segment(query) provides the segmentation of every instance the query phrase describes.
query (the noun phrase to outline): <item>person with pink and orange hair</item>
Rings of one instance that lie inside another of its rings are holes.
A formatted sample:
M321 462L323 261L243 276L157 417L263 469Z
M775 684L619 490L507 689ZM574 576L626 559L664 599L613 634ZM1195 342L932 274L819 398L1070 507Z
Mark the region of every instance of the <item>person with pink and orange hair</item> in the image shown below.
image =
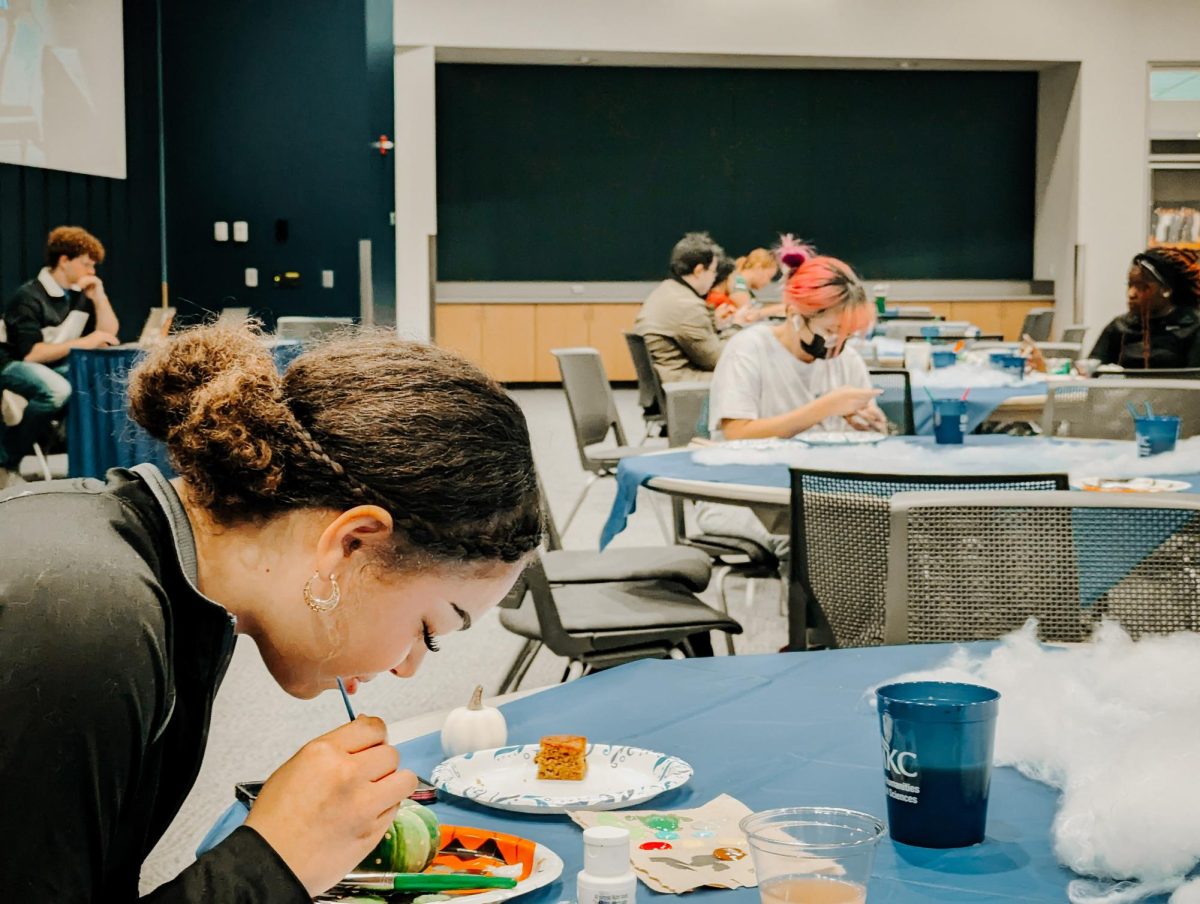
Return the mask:
M833 431L866 430L887 433L887 419L874 401L880 391L872 388L867 367L857 352L847 346L847 339L870 330L876 314L857 275L849 265L833 257L817 255L808 248L802 261L794 259L782 295L787 318L782 324L756 326L744 330L728 342L714 372L710 393L709 420L711 433L730 439L789 437L811 430ZM788 536L769 533L749 508L703 503L697 506L697 524L706 533L745 536L772 550L783 562L788 554Z
M813 428L835 431L851 429L886 431L886 419L873 400L879 392L871 387L865 362L845 344L851 336L865 333L874 323L875 313L858 278L850 266L837 259L813 254L797 266L788 277L782 298L787 317L783 324L743 331L729 342L714 374L710 400L710 428L729 439L789 437Z

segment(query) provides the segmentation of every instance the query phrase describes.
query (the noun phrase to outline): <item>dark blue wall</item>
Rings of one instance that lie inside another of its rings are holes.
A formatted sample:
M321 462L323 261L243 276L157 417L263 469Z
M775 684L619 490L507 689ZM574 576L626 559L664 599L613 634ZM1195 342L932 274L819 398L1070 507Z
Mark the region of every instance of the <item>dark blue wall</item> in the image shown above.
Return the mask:
M373 239L378 293L393 291L394 244L388 216L394 195L392 161L368 147L375 136L392 130L391 52L391 5L380 0L338 0L326 3L297 3L292 0L256 0L252 3L166 3L163 24L168 265L171 298L182 316L232 305L248 306L272 320L277 315L358 315L358 238ZM213 221L248 221L249 243L216 243L211 235ZM272 274L289 269L302 273L299 289L274 288ZM259 288L244 287L244 268L258 267ZM335 288L320 288L320 271L335 270ZM287 220L288 240L276 240L275 221Z
M136 340L149 308L161 302L161 265L159 219L159 133L156 67L155 0L123 0L124 29L127 179L121 180L0 163L0 299L7 300L21 283L35 276L42 266L45 237L51 228L66 224L82 226L96 235L106 245L107 259L98 270L120 319L122 339Z

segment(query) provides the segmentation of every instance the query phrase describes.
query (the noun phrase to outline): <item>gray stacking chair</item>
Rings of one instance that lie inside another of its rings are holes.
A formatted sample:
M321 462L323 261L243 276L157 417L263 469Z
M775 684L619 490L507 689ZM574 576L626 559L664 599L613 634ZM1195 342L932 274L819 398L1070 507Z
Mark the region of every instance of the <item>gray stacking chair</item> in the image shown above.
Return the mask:
M673 536L675 543L695 549L711 559L717 570L718 601L722 611L728 613L726 582L729 577L736 574L747 580L747 600L752 598L755 578L779 579L780 562L772 551L749 538L707 533L692 534L688 532L685 499L673 495L671 502L673 521ZM706 415L709 386L707 382L688 382L664 384L669 445L673 447L687 446L696 435L701 417ZM736 652L731 634L726 634L727 650L732 655Z
M645 658L682 658L693 655L692 639L714 630L741 634L742 626L727 615L704 604L684 584L664 579L606 582L552 586L540 559L532 561L520 580L522 601L520 607L500 609L503 627L526 639L523 647L498 692L502 694L516 689L542 646L569 660L562 680L570 680L598 667L606 667Z
M1028 336L1036 342L1049 342L1053 326L1054 308L1048 307L1030 309L1024 318L1021 330L1021 337Z
M1103 617L1117 619L1134 637L1200 628L1200 497L1181 494L1136 495L1077 492L1001 492L904 492L892 497L890 511L889 576L884 634L885 643L962 642L997 638L1020 627L1028 617L1038 617L1041 640L1067 642L1084 641Z
M581 464L588 475L584 488L563 523L561 533L566 533L593 484L600 478L613 477L622 458L643 454L648 450L643 447L629 445L617 412L613 395L599 352L594 347L552 349L557 360L572 422ZM616 441L616 446L601 446L612 433Z
M666 426L665 403L663 388L643 336L634 332L625 332L624 335L635 370L638 387L638 402L642 409L646 430L644 439L654 435L660 435Z
M1082 345L1077 342L1064 341L1060 342L1038 341L1034 343L1045 358L1066 358L1072 361L1079 359L1082 355Z
M304 341L318 339L354 325L351 317L326 317L282 316L277 319L275 335L277 339Z
M915 424L911 380L911 376L905 368L874 368L869 370L870 380L873 387L887 391L899 391L902 395L900 400L876 400L878 405L887 417L890 424L895 425L900 435L915 435Z
M1084 343L1087 331L1086 325L1078 324L1074 324L1064 328L1062 332L1061 341L1082 344Z
M795 469L791 469L791 558L789 580L789 646L793 649L806 649L810 625L818 638L840 648L882 644L888 572L889 499L897 493L915 490L977 491L982 489L1067 490L1068 483L1066 474L950 475L878 474Z
M1114 379L1105 377L1057 385L1049 384L1042 426L1043 435L1081 438L1130 440L1134 438L1134 424L1126 406L1133 403L1140 411L1148 401L1155 413L1181 416L1181 438L1200 435L1200 381L1189 380L1137 379Z

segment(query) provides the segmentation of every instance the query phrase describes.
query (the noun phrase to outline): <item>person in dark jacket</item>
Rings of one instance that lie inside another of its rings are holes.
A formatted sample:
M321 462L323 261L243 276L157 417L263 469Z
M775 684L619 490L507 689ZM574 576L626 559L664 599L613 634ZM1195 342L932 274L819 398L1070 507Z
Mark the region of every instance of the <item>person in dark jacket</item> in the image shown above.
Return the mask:
M383 673L409 678L446 632L465 629L507 593L541 539L542 520L527 427L516 403L486 375L447 351L370 332L332 340L301 355L282 376L252 328L213 325L181 333L153 352L131 374L130 403L134 420L167 445L179 477L169 482L151 465L109 472L106 480L59 481L11 489L0 496L0 664L0 883L5 899L116 904L137 900L140 865L179 811L203 760L212 704L239 633L253 638L270 673L289 694L308 699L344 681L349 691ZM144 900L156 902L302 902L334 885L380 841L396 808L417 786L413 773L402 769L380 718L360 717L306 744L266 782L244 825Z
M1090 356L1105 364L1114 364L1133 369L1200 368L1200 257L1195 250L1157 247L1136 255L1129 270L1127 294L1128 312L1113 319L1105 328L1095 344Z

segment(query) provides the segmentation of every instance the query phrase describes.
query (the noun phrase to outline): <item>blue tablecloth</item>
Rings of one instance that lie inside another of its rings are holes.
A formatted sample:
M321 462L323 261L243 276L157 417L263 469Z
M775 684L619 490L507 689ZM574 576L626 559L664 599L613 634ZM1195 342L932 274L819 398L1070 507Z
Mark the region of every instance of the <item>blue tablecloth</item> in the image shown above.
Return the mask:
M67 410L68 476L102 478L107 470L114 467L129 467L142 462L151 462L169 474L173 473L168 462L165 447L151 437L128 417L127 388L129 372L145 352L135 346L91 350L73 349L68 358L68 378L74 391ZM300 342L278 341L273 344L272 353L282 371L303 350Z
M950 646L886 647L827 652L641 662L593 675L505 706L510 743L535 743L544 734L577 733L596 741L629 744L678 755L693 765L696 774L688 785L650 801L641 809L694 808L726 792L753 809L813 805L853 808L886 818L878 722L863 699L866 689L902 673L944 662ZM1073 874L1058 866L1052 854L1049 833L1058 793L1002 767L993 774L987 838L980 846L955 850L927 850L881 841L868 894L871 904L998 904L1062 902ZM434 806L442 822L480 826L526 837L548 846L566 863L561 880L522 899L526 904L541 904L573 898L575 877L582 864L581 832L564 816L534 816L506 813L450 797ZM441 759L438 735L428 735L399 746L403 764L424 775ZM200 852L216 844L245 819L245 807L235 803L201 842ZM758 904L757 888L729 891L699 890L688 899L736 904ZM640 899L655 896L643 886L638 891ZM982 654L991 644L971 645Z
M683 449L675 452L628 457L621 461L616 475L617 493L601 535L600 544L602 549L625 528L629 516L636 511L637 489L657 476L726 484L775 487L790 487L788 467L782 464L764 465L704 465L693 461L692 450ZM1012 445L1014 449L1014 460L1024 472L1055 472L1056 466L1046 464L1037 453L1058 440L998 435L967 435L965 445L993 446ZM938 447L931 439L924 437L904 437L886 441L926 445L933 455L940 449L959 447ZM1200 473L1181 473L1172 476L1191 483L1194 489L1200 489ZM853 450L847 450L846 470L854 470Z
M1030 382L1019 385L1009 386L995 386L971 388L966 400L966 432L972 432L990 416L998 406L1010 398L1026 396L1045 396L1047 391L1045 382ZM919 435L933 436L933 403L924 389L913 387L913 414L915 431ZM931 387L928 392L936 399L961 399L965 387L946 388L940 387ZM882 399L897 402L902 401L902 393L898 390L885 390Z

